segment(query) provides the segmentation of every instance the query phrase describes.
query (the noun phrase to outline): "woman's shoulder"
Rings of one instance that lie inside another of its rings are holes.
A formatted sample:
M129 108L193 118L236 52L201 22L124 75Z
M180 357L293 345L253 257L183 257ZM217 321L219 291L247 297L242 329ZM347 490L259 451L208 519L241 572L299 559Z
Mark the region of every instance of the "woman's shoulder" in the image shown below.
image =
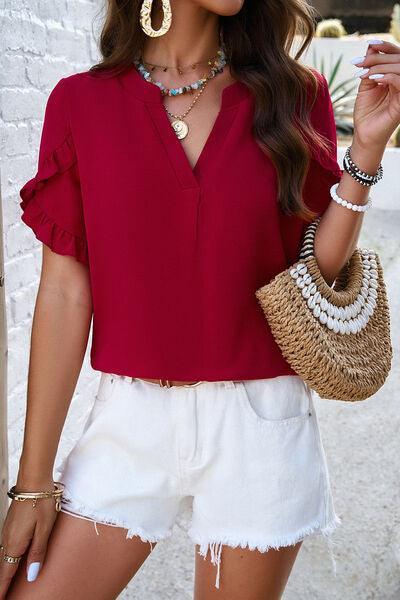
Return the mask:
M325 131L328 125L330 130L333 122L333 105L330 90L329 83L324 73L317 70L314 66L306 66L311 76L307 83L307 99L308 111L311 124L317 129ZM313 85L312 76L315 80Z
M91 68L81 71L77 71L62 77L57 81L56 86L60 85L68 91L89 89L101 86L106 86L114 82L122 73L122 71L119 73L115 71L107 70L97 70Z
M129 66L111 69L99 69L92 67L85 70L79 71L64 75L57 80L50 91L52 92L54 88L62 94L77 91L82 93L93 90L98 92L99 88L105 89L115 87L115 84L124 78L129 70Z
M327 98L329 95L329 85L326 77L323 72L318 71L315 67L307 66L308 71L311 77L308 79L306 88L311 103L310 106L311 111L317 110L325 103Z
M308 65L307 67L309 71L313 73L318 81L322 84L323 83L326 81L326 78L324 74L316 69L315 67Z
M123 81L125 76L123 71L116 72L87 69L88 70L77 71L60 77L53 85L48 94L47 104L60 113L64 112L68 113L71 120L76 122L88 117L92 111L96 111L97 108L110 103L116 102L116 98L125 86Z

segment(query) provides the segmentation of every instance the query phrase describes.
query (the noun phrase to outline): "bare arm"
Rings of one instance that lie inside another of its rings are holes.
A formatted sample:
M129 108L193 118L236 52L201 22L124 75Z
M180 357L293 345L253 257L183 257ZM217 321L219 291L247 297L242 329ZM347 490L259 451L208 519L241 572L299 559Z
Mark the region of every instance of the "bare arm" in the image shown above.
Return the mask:
M65 256L54 252L43 243L43 253L41 277L33 316L28 378L27 403L23 448L20 456L18 477L15 484L18 491L44 491L53 489L53 468L61 434L85 354L92 315L92 303L88 267L71 256ZM30 581L35 579L45 560L48 539L57 515L54 499L40 499L33 511L31 501L19 502L13 500L10 505L1 531L1 540L8 553L14 556L21 556L26 553L27 576ZM10 584L19 565L0 561L0 599L5 598Z
M322 275L330 286L356 248L364 216L363 212L353 211L339 205L332 200L321 219L315 235L315 255ZM363 148L354 137L351 152L352 160L362 169L371 174L375 173L383 156L384 148ZM352 178L345 170L336 191L338 195L354 204L366 204L367 196L374 194L370 187L363 186Z
M374 44L369 44L364 60L358 66L369 70L362 75L354 108L354 133L351 151L352 160L363 170L371 174L376 172L390 137L400 123L400 47L393 43L384 41ZM315 235L315 255L322 274L330 286L356 247L364 215L362 212L355 212L343 207L332 201L324 213ZM337 191L338 195L355 204L364 204L371 189L358 183L345 171L342 176ZM379 77L379 83L371 77Z
M23 445L17 482L17 489L35 490L40 489L43 484L52 480L54 462L62 430L80 371L87 344L92 313L92 304L88 268L73 257L58 255L43 244L43 256L42 269L32 325L28 380L27 405Z

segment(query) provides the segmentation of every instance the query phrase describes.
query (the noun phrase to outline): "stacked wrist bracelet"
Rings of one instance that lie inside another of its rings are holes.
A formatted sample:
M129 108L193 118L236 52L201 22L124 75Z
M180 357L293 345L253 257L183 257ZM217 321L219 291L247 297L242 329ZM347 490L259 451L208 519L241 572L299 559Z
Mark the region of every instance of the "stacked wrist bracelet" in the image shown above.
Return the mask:
M367 203L360 205L352 203L340 197L336 192L339 182L332 185L330 189L330 194L332 199L339 204L356 212L364 212L370 208L372 204L371 196L369 197Z
M12 499L18 501L32 500L32 506L35 507L38 499L43 498L49 498L53 497L55 500L55 508L58 513L61 508L61 501L64 489L64 484L61 482L53 482L54 488L53 490L34 492L19 492L14 484L6 494Z
M377 171L374 175L368 174L357 166L353 161L350 154L351 146L349 146L346 151L343 161L344 170L348 173L360 184L366 186L371 186L377 183L383 177L383 169L382 164L379 164ZM340 197L337 193L337 188L340 182L338 182L331 186L330 191L331 198L337 203L355 212L364 212L370 208L372 204L371 197L368 197L368 201L364 204L354 204Z
M57 482L53 481L53 488L55 489L35 492L28 492L18 491L15 485L10 488L7 493L8 497L16 501L21 501L32 500L32 507L35 508L38 499L54 498L55 502L55 509L58 513L61 509L61 502L65 485L61 482ZM9 554L8 553L4 544L0 543L0 551L2 551L3 555L2 561L12 564L17 564L21 561L23 554L16 556Z
M351 158L350 152L351 146L349 146L346 151L343 161L343 165L346 172L350 174L357 182L365 186L370 186L375 184L382 178L383 174L383 168L381 163L379 166L377 172L373 175L367 173L361 169L355 164Z

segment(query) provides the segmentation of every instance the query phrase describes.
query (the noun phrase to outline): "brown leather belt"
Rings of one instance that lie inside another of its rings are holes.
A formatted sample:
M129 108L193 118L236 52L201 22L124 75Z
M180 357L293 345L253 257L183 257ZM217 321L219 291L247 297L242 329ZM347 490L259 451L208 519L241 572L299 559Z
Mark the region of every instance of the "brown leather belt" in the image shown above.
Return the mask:
M201 383L203 383L203 381L193 381L195 382L187 381L168 380L166 379L153 379L137 378L135 379L140 379L147 382L156 383L162 387L182 386L182 385L191 387L197 385Z

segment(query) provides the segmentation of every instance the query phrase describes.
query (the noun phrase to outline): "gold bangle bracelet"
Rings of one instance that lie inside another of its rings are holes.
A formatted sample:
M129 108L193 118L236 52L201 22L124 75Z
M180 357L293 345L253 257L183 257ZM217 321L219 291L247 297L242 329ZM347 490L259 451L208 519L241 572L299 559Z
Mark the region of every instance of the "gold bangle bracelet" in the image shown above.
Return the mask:
M11 499L18 501L23 501L31 499L33 502L33 507L37 506L36 505L37 499L54 497L56 504L56 512L60 511L61 505L61 500L64 489L64 484L61 482L54 482L54 490L49 491L29 492L18 492L15 485L11 487L7 494Z

